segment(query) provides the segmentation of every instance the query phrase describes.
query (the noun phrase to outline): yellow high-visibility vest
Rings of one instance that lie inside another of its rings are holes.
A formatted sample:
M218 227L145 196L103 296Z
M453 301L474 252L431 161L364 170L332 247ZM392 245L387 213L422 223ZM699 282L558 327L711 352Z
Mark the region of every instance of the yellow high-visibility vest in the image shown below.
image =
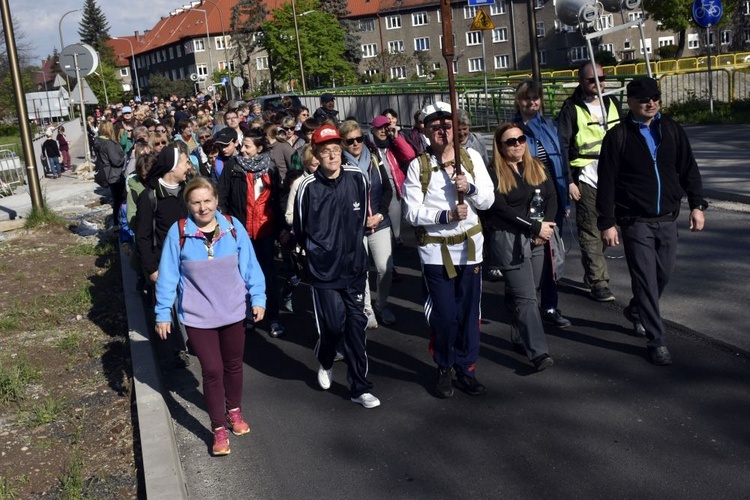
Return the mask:
M616 125L620 120L618 110L615 105L614 100L610 100L608 108L606 130L596 121L592 121L592 116L588 113L588 109L581 106L575 105L578 131L574 139L574 143L579 151L578 157L570 162L570 167L575 167L582 168L599 158L599 154L603 139L607 131Z

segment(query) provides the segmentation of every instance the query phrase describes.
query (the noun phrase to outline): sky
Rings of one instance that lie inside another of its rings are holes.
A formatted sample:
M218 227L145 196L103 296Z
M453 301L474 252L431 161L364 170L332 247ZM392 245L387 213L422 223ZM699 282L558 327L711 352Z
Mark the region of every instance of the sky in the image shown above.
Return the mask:
M18 32L22 32L25 36L22 43L29 44L32 61L39 66L41 60L52 54L54 48L60 49L60 37L58 28L61 16L66 12L76 9L82 9L85 0L9 0L11 14L17 23L15 27L18 40ZM169 15L169 12L189 2L189 0L98 0L97 4L105 15L110 27L109 33L111 37L133 35L136 30L142 32L153 27L160 17ZM62 22L62 34L65 45L80 42L78 31L83 12L74 12L66 16Z

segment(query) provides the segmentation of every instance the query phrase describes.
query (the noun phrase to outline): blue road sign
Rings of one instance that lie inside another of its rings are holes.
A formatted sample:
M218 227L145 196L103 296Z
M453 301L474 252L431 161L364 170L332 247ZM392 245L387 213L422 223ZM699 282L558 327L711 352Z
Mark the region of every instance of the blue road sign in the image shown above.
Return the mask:
M221 84L225 86L228 85L229 85L229 77L222 77L220 80Z
M491 5L495 3L495 0L468 0L468 5L471 6L478 6Z
M721 0L695 0L693 6L693 18L698 25L704 28L708 28L717 24L723 16L723 6Z

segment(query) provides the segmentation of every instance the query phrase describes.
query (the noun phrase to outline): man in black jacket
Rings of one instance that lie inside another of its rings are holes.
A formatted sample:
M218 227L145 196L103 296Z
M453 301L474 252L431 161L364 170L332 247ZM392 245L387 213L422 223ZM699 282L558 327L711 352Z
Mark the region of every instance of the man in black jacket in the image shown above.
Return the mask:
M322 125L327 119L337 124L339 123L338 115L339 113L335 108L335 95L328 93L321 94L320 100L321 106L314 112L313 117L316 120Z
M636 334L647 336L648 355L651 362L662 366L672 364L672 358L666 346L666 330L660 315L659 299L669 280L674 267L677 244L677 223L683 191L687 193L690 211L689 224L690 231L701 231L704 226L704 212L708 205L702 196L701 176L687 137L681 126L659 112L660 94L656 80L646 77L633 79L627 86L627 100L630 112L625 119L605 136L601 152L599 171L599 186L597 198L598 224L604 245L612 247L620 243L615 224L620 226L630 275L633 297L623 314L634 324Z
M364 310L365 284L368 266L368 259L364 243L364 233L368 209L368 185L363 173L357 166L342 165L342 140L335 126L325 125L316 130L312 137L313 153L320 162L319 169L300 183L295 201L293 226L298 243L306 252L313 293L314 311L320 337L315 350L320 366L318 372L318 383L323 390L329 389L332 381L332 371L337 345L343 336L344 354L348 364L348 379L351 389L351 400L367 408L373 408L380 405L380 401L371 393L373 385L367 379L368 367L365 332L367 320Z

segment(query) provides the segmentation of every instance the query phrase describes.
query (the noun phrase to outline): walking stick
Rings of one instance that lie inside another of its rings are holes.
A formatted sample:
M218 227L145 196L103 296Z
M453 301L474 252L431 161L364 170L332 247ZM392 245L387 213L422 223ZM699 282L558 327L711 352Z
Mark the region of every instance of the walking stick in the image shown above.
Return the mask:
M441 13L443 28L443 42L442 53L446 63L448 78L448 82L450 97L450 102L452 113L453 143L454 150L455 172L457 176L462 174L460 159L460 142L458 136L457 102L455 76L453 71L454 51L454 40L452 26L452 17L451 0L441 0ZM464 196L462 192L458 192L458 203L462 205Z

